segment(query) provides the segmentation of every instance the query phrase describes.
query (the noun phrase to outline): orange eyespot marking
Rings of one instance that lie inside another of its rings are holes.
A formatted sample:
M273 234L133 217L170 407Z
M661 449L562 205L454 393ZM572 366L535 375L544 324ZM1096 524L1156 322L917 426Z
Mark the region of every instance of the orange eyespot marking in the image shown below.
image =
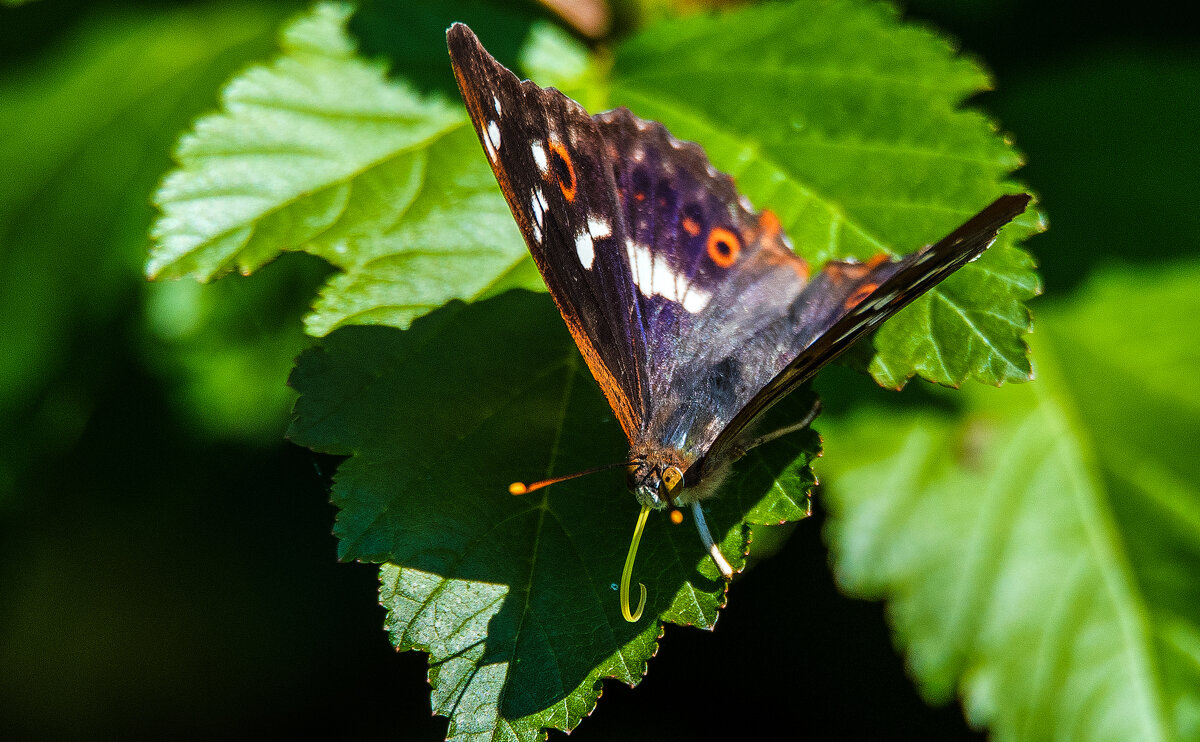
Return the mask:
M709 233L707 243L707 253L714 263L720 267L725 268L732 266L736 261L741 248L740 242L737 236L729 230L721 227L715 227Z
M771 210L764 210L759 216L759 226L765 237L776 237L781 231L781 225L776 215Z
M572 202L576 196L577 188L576 176L570 155L561 142L550 140L549 145L553 167L562 192L568 202Z
M673 509L670 513L670 519L673 524L678 525L683 522L683 515L681 511L677 509Z
M886 253L879 253L871 258L865 265L869 269L873 269L889 261L891 257Z
M638 202L642 202L645 198L645 194L641 192L635 192L635 198Z
M701 230L699 223L690 217L685 216L682 221L681 226L686 233L692 237L695 237L699 235Z
M527 488L525 484L521 482L513 482L508 489L511 495L518 496L525 494L527 492Z
M846 309L852 309L873 293L879 287L874 283L868 283L861 286L850 296L845 300L844 305Z

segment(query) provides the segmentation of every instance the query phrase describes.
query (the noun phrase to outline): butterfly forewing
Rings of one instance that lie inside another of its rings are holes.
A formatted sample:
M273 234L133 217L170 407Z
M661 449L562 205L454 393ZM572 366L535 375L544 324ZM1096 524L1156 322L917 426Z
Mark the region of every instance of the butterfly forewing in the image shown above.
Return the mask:
M627 435L633 439L645 415L649 391L643 376L646 355L628 260L623 246L625 232L611 168L606 162L604 142L590 116L575 102L558 92L520 80L494 60L466 26L457 23L448 31L448 44L456 77L472 121L498 181L538 267L573 336Z

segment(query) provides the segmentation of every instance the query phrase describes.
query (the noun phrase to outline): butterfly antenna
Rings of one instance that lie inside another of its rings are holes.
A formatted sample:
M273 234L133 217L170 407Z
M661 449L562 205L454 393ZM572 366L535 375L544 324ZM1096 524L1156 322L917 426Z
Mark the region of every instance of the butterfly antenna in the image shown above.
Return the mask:
M509 493L515 496L519 496L553 484L627 465L635 462L618 462L612 464L604 465L562 476L538 481L528 484L521 482L514 482L509 485Z
M644 584L639 583L640 593L640 599L636 611L631 612L629 605L629 589L631 581L634 562L647 519L651 509L649 505L643 505L639 514L634 533L622 572L619 593L621 611L625 620L631 623L635 622L641 617L647 598L647 591Z
M726 580L732 579L733 569L724 557L718 546L713 539L698 501L694 501L691 505L694 521L701 539L717 567Z

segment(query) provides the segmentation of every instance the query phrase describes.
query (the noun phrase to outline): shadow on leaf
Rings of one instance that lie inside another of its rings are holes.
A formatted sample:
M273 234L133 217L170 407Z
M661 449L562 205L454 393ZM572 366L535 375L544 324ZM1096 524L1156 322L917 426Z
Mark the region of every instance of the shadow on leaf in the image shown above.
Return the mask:
M435 665L453 655L473 660L474 667L449 673L457 687L440 689L433 675L434 696L451 694L452 719L466 703L476 715L482 703L509 720L539 714L566 700L584 715L592 708L598 679L612 676L632 685L641 678L659 632L653 617L711 628L725 589L690 525L675 527L660 513L650 519L633 578L647 585L646 616L635 625L623 621L618 608L617 584L638 506L624 488L620 469L563 483L520 497L509 496L506 485L622 460L628 455L627 442L547 295L516 291L470 305L454 302L415 321L406 332L387 327L344 326L301 357L290 383L302 393L289 436L296 442L322 452L349 455L336 472L332 498L340 510L335 528L341 558L392 564L382 595L395 645L428 650ZM775 446L738 464L745 475L708 509L726 550L740 564L746 514L758 511L773 522L796 515L788 506L779 511L780 483L793 476L802 502L812 480L806 464L815 446L815 434ZM498 666L481 680L484 665Z

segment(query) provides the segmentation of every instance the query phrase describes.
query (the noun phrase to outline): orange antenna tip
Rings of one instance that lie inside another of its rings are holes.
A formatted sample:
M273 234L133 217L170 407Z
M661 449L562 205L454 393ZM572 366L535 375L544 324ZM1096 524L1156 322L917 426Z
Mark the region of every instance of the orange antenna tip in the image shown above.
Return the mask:
M515 496L523 495L550 485L569 480L582 476L622 466L626 466L631 462L618 462L612 464L596 467L571 474L538 481L528 484L521 482L514 482L509 485L509 493Z
M682 513L679 509L673 509L670 513L669 518L673 524L678 525L682 523L684 517Z

